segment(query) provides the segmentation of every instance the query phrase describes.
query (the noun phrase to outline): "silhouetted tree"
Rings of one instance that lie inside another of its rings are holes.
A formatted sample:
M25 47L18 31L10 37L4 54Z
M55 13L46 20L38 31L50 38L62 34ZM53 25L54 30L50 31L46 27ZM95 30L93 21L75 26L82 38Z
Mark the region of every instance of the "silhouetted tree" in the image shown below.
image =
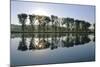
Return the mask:
M90 31L89 30L89 27L92 25L88 22L86 22L85 25L86 32Z
M35 22L35 17L37 16L33 15L29 15L29 18L32 29L34 29L34 26L33 26Z
M51 18L46 16L45 19L44 19L47 25L47 32L48 30L48 24L51 20L49 19Z
M80 20L75 20L75 32L79 32L80 28Z
M68 18L70 17L66 18L63 18L63 24L65 24L67 28L67 33L70 29L71 30L72 27L74 23L74 19L72 18Z
M52 32L53 30L54 29L55 29L55 21L57 17L58 16L51 15L51 19L52 25ZM56 30L54 30L54 31L55 31Z
M34 29L34 24L35 20L37 20L39 24L38 27L38 31L39 33L42 29L44 33L45 30L45 28L47 32L49 28L48 29L48 24L51 20L52 24L52 25L51 29L52 27L51 31L54 32L58 32L59 29L61 30L59 32L64 32L62 31L69 32L90 32L89 26L90 28L91 24L90 23L84 20L80 20L78 19L74 20L74 18L66 17L68 18L64 17L60 18L57 16L52 15L49 17L50 16L38 15L29 15L29 17L30 23L32 28L30 29ZM24 29L27 18L27 14L21 13L23 14L18 14L18 18L20 23L21 23L22 27L22 31L24 32ZM62 26L65 25L66 25L66 28ZM60 28L60 23L62 25ZM95 25L96 24L92 25L95 26Z
M26 22L27 16L27 14L21 13L23 14L18 14L18 18L20 23L22 24L22 29L24 33L24 27Z
M80 30L81 32L85 32L85 21L84 20L80 20L81 24L80 22Z
M69 18L70 28L71 32L72 31L74 24L74 18Z

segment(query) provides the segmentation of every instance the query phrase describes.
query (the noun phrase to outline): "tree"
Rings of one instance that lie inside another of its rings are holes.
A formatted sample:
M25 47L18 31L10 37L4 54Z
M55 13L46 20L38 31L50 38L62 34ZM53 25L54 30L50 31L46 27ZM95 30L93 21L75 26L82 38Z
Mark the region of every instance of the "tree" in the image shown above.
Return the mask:
M78 20L75 20L75 32L79 32L80 28L80 20L76 19Z
M24 27L26 22L27 16L27 14L21 13L23 14L18 14L18 17L19 21L22 25L22 30L24 33Z
M63 31L63 29L62 28L65 23L65 19L64 16L61 20L61 26L60 29L62 33Z
M69 32L70 28L70 22L72 22L72 19L68 17L69 18L63 18L63 24L65 24L67 28L67 32Z
M71 31L73 31L74 22L74 18L69 18L70 28Z
M37 19L39 24L38 27L38 32L42 31L41 30L41 26L43 23L42 18L43 20L43 16L37 15L36 18Z
M29 18L32 29L34 29L34 26L33 26L35 22L35 17L37 16L33 15L29 15Z
M44 19L47 25L47 32L48 30L48 23L51 21L50 18L51 17L45 16L45 19Z
M42 16L38 16L39 26L41 29L41 25L44 33L46 26L45 28L46 24L48 24L50 22L50 18L47 16L46 16L40 15Z
M54 23L55 29L55 33L57 31L58 23L59 25L58 18L57 16L54 17L55 21Z
M55 16L53 15L51 15L51 19L52 25L52 32L55 25Z
M80 24L81 32L85 32L85 21L84 20L80 20Z
M52 31L54 27L55 28L55 32L56 32L57 26L59 22L58 21L58 17L53 15L51 15L51 19L52 25Z
M86 28L86 32L90 31L89 28L91 25L89 22L86 22L86 26L85 24Z

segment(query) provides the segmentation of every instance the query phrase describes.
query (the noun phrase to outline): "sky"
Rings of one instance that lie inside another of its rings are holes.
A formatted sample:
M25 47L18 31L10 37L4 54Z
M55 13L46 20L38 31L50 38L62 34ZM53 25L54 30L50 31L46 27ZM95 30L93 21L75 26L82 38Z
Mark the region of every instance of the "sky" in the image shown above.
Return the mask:
M41 14L49 16L52 15L54 15L60 17L70 17L76 19L84 20L90 22L91 24L95 23L95 6L85 5L78 5L66 4L62 4L48 3L33 2L26 1L28 2L24 1L23 2L21 1L11 1L11 24L19 24L18 21L19 23L17 15L22 13L31 14L38 14L43 15ZM27 25L29 22L29 20L27 20Z

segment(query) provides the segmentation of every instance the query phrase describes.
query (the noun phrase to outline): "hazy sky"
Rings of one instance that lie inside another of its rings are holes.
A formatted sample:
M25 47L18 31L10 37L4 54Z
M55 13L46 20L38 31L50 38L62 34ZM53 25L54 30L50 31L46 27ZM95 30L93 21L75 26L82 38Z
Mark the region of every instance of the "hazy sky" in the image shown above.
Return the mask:
M71 17L71 18L83 20L87 21L91 23L95 23L95 6L86 5L82 6L84 5L75 5L61 4L46 3L29 2L16 1L12 1L11 4L11 23L14 24L19 24L18 21L17 15L21 13L33 14L37 13L35 14L44 14L50 16L51 15L55 15L61 17Z

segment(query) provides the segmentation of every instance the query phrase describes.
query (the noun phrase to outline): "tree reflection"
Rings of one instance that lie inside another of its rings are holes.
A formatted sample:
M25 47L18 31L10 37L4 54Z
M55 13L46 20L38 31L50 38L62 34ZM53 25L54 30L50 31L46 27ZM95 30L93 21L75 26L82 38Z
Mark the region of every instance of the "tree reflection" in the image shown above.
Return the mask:
M66 37L66 39L61 41L65 44L64 45L63 47L73 47L74 43L72 36L73 35L67 34Z
M21 41L19 43L18 50L25 51L28 49L27 46L26 41L26 39L23 32L21 39Z
M89 37L88 38L88 34L75 34L77 33L70 34L66 34L66 36L65 37L60 35L61 34L57 34L54 36L49 37L49 35L46 35L42 33L43 34L38 34L38 37L35 37L33 34L29 42L29 47L28 44L26 44L26 39L24 35L24 34L23 32L21 39L22 39L19 43L18 50L24 51L28 49L29 48L29 50L37 50L49 48L52 50L59 48L63 47L61 48L67 47L65 48L73 47L77 45L84 45L85 43L89 43L91 41Z
M35 41L35 38L33 36L31 39L29 47L29 50L40 49L42 49L49 48L49 44L50 45L48 41L46 41L45 36L44 34L43 37L44 38L40 38L41 35L39 35L37 39L39 41Z
M85 36L82 36L81 40L81 44L84 44L90 42L90 37L89 39L88 35L83 35Z
M52 36L51 46L51 50L56 49L58 46L55 44L58 43L56 39L56 36L54 36L53 38Z
M35 45L34 40L34 36L32 36L29 47L29 50L35 49L35 46L34 43Z
M95 35L94 33L93 42L95 42Z

